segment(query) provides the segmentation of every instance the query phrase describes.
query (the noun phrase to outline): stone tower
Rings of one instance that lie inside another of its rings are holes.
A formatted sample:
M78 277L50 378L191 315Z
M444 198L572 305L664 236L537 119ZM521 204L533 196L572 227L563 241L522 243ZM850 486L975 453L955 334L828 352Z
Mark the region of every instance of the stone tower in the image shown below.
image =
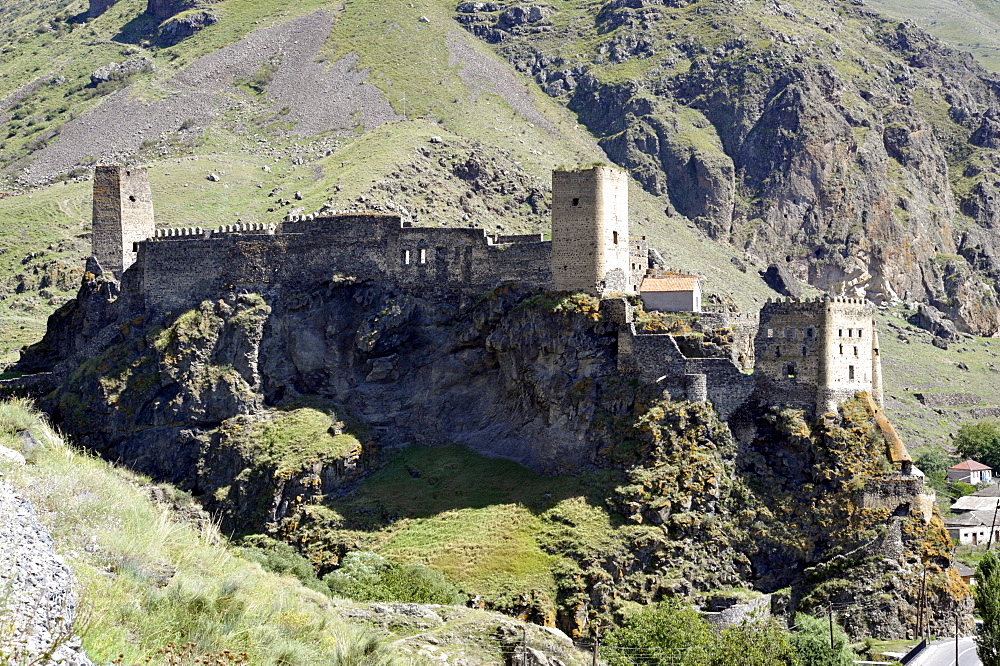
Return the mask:
M117 166L98 166L95 170L93 192L92 253L104 270L112 272L118 278L136 259L133 244L153 236L155 232L155 225L150 186L146 169Z
M761 311L760 325L755 343L755 374L759 373L759 392L773 403L814 405L819 413L834 411L837 405L861 392L870 393L878 406L882 405L882 379L877 335L871 305L862 299L842 298L809 301L783 300L765 304Z
M553 289L559 291L584 291L597 295L633 292L630 265L628 213L628 175L618 169L606 166L597 166L587 169L572 171L554 171L552 177L552 247L551 256Z

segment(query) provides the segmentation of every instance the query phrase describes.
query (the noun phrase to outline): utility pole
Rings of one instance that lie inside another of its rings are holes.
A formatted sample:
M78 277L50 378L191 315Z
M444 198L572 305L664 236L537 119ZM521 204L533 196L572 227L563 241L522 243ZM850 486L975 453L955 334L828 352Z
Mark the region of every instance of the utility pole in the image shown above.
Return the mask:
M1000 497L998 497L994 512L993 517L991 524L990 531L987 548L988 552L991 548L992 540L993 540L995 527L996 525L997 513L1000 508Z
M959 615L956 607L955 618L955 662L956 666L958 666L959 662Z
M830 648L832 652L834 649L834 635L833 618L832 603L828 607L829 626Z
M407 119L406 108L407 99L405 95L400 100L403 104L403 114L404 121Z
M919 605L918 626L918 637L923 639L926 627L924 621L925 593L927 569L924 564Z

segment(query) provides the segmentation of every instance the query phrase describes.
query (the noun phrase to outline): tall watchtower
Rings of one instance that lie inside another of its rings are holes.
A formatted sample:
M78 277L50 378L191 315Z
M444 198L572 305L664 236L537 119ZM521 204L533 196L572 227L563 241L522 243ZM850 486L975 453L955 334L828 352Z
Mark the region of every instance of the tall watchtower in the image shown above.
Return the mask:
M826 298L809 301L783 300L765 304L761 311L760 325L755 343L755 372L758 376L758 391L772 402L811 405L821 412L834 411L837 405L860 392L870 393L878 406L882 404L881 360L872 307L863 300L846 298Z
M554 171L552 177L552 246L551 255L553 288L558 291L584 291L598 295L613 293L633 292L630 267L628 209L628 175L622 171L608 166L596 166L591 168L577 171Z
M147 173L144 169L116 166L98 166L95 170L93 192L92 253L104 269L113 272L117 278L136 260L133 244L153 236L155 232L155 224L151 192Z

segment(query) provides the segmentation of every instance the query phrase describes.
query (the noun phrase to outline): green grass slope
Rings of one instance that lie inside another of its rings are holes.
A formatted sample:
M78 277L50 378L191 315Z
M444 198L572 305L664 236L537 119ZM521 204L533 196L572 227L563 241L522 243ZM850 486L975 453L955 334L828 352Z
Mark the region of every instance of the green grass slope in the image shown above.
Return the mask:
M154 485L146 478L72 449L50 428L44 418L23 402L0 403L0 446L21 451L29 462L25 467L0 459L2 479L33 504L37 518L53 536L56 548L73 571L80 602L76 627L87 653L95 663L150 664L260 664L288 666L417 666L446 659L464 659L473 664L500 663L512 644L504 636L528 637L530 645L575 666L590 663L589 656L577 651L567 639L494 613L457 606L374 605L325 595L305 587L298 579L264 571L252 551L233 547L189 497L166 484ZM512 486L480 495L487 504L509 498ZM398 474L388 469L385 485L400 488ZM27 446L20 434L27 429L39 444ZM455 462L455 456L445 456L444 465ZM495 533L497 524L479 530ZM450 484L441 490L451 493L456 487ZM513 477L502 474L509 486ZM539 491L541 478L531 488Z

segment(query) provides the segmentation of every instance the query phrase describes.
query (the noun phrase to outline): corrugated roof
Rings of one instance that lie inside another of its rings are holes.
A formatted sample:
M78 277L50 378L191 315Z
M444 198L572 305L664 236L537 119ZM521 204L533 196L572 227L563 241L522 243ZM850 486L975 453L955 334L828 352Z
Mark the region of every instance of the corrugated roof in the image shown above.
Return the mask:
M967 460L953 466L948 469L955 470L968 470L972 471L991 470L993 468L973 460Z
M985 510L992 511L996 506L998 501L996 497L978 497L974 495L970 495L959 498L952 506L951 511L981 511Z
M699 278L694 276L679 276L649 277L645 277L642 282L639 292L668 292L693 291L697 284Z
M948 517L943 520L946 527L958 528L959 527L978 527L985 524L975 512L969 512L953 517Z

